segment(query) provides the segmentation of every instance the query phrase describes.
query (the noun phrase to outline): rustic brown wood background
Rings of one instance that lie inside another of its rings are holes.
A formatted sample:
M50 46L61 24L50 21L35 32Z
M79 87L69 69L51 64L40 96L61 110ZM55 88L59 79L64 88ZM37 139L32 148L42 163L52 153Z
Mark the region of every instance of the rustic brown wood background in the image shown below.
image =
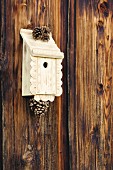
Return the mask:
M112 80L113 76L113 18L113 4L112 0L47 0L0 0L0 32L1 36L0 41L0 169L9 170L94 170L113 170L113 82ZM65 58L63 62L63 95L55 100L50 106L48 113L39 119L40 127L38 123L38 118L30 113L29 104L29 97L21 97L22 47L22 40L19 33L20 28L32 28L42 25L46 25L50 27L54 38L57 44L65 54Z

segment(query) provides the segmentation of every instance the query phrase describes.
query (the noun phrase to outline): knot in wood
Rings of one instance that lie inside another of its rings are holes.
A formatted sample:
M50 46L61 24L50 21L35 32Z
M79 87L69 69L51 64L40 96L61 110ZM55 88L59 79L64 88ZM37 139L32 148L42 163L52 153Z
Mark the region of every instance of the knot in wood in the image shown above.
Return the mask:
M100 20L99 19L97 26L98 31L103 32L104 30L104 22Z
M100 4L100 10L104 15L106 17L110 16L109 15L109 6L108 2L105 2L104 0L104 2Z
M97 125L95 125L92 129L90 133L91 137L92 143L95 143L97 145L99 141L99 137L100 133L99 126Z
M28 149L26 149L24 154L22 158L25 164L32 164L34 159L34 153L33 149L29 144L27 148Z
M47 7L43 4L41 7L42 12L44 12L46 8Z
M97 90L97 94L99 95L103 95L104 92L103 85L101 82L99 85L98 83Z

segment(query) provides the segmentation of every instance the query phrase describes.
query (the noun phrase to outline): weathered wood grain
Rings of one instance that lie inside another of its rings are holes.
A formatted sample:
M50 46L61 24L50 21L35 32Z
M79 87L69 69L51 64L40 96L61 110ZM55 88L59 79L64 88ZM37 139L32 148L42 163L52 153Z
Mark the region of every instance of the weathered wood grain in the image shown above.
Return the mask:
M0 169L4 168L3 167L2 160L3 160L2 153L2 93L1 93L0 94L0 161L1 159L0 164ZM1 45L0 47L0 92L1 92L1 86L2 86L1 83L1 71L2 63L1 50ZM0 11L0 24L2 21L2 11ZM2 34L1 31L1 26L0 28L0 38ZM0 10L1 8L1 1L0 3ZM0 46L1 44L1 37L0 39Z
M76 0L76 10L73 8L75 0L70 2L70 40L69 59L70 65L69 80L70 85L69 96L69 104L70 108L69 117L69 122L70 160L70 164L72 169L83 170L81 169L102 170L109 170L113 168L113 146L112 142L113 138L113 132L112 128L113 124L113 98L113 87L112 79L113 73L113 63L112 59L113 53L113 48L112 44L113 35L112 31L113 25L113 5L112 1L102 0L98 1L96 0L86 1ZM76 32L76 43L75 41L75 37L74 32ZM74 18L76 13L76 22Z
M2 153L2 148L3 150L2 145L2 95L0 93L0 161L1 159L0 164L0 169L4 168L3 167L2 160L3 160ZM0 84L0 92L1 90L1 82ZM0 72L0 76L1 78L1 74Z
M39 119L31 114L29 108L29 98L23 97L21 93L22 81L22 40L19 33L21 28L32 28L36 26L46 25L50 26L55 40L57 44L66 55L67 39L67 2L58 0L53 1L51 0L37 0L21 1L17 0L5 1L1 0L1 14L2 18L1 22L1 59L2 57L1 71L2 75L1 80L1 86L2 118L3 140L3 170L22 169L39 169L44 170L55 169L53 170L68 169L69 164L68 159L67 116L67 80L66 65L67 61L66 56L63 62L64 83L63 87L64 91L63 95L55 100L51 105L49 110L47 114Z
M68 93L68 68L67 64L68 60L67 54L68 38L68 5L68 1L61 1L60 6L56 6L60 13L61 14L59 19L60 25L59 24L60 28L59 26L60 31L59 33L61 38L59 40L59 46L62 52L63 50L65 58L63 61L63 72L64 74L62 79L63 83L63 95L62 95L60 100L58 101L59 107L58 111L59 115L58 117L59 127L58 136L59 134L59 140L58 144L59 148L59 165L58 170L69 170L69 145L68 128ZM56 18L58 15L57 13Z
M76 97L76 75L75 77L76 71L76 37L76 4L74 0L71 1L69 1L69 12L68 10L69 16L68 30L69 34L68 41L68 92L69 94L68 99L69 121L68 119L69 131L69 142L70 160L70 169L77 169L76 155L77 156L76 143L76 109L75 105Z
M70 169L91 169L106 170L112 169L113 165L113 121L112 110L113 105L112 101L113 95L112 89L113 89L112 77L113 72L112 68L113 64L112 58L113 48L112 18L113 5L111 0L107 1L100 0L88 1L75 0L67 1L53 0L41 1L9 1L0 2L1 7L2 25L0 29L1 31L1 61L0 65L1 71L1 104L0 109L2 112L3 144L3 165L4 169L54 169L59 170L61 169L68 170L70 165ZM52 30L53 36L58 45L65 54L65 58L63 62L63 83L63 93L62 97L56 99L54 103L52 103L48 113L39 120L31 114L28 105L29 98L25 98L21 97L21 67L22 41L19 35L20 28L31 28L37 25L45 25L45 24L49 25ZM70 153L68 153L68 130L67 123L69 126L69 149ZM68 154L71 156L69 160ZM67 111L69 115L67 118Z

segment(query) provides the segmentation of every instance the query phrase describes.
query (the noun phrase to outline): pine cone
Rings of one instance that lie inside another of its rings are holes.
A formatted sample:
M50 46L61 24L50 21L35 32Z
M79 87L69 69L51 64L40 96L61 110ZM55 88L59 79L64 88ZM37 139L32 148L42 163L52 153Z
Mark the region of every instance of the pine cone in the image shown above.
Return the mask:
M41 39L44 41L48 41L50 38L50 31L49 27L43 26L42 27L42 35Z
M36 40L37 40L41 39L42 35L42 31L41 27L38 27L34 28L34 29L32 33L33 38Z
M32 31L32 35L35 40L40 40L38 39L45 41L49 41L50 37L50 31L49 27L43 26L42 27L38 27L34 28L33 33Z
M33 100L35 99L34 98L30 99L29 104L31 111L40 116L40 115L45 114L48 110L49 105L49 101L43 102L45 101L41 101L41 100L37 102L38 101Z

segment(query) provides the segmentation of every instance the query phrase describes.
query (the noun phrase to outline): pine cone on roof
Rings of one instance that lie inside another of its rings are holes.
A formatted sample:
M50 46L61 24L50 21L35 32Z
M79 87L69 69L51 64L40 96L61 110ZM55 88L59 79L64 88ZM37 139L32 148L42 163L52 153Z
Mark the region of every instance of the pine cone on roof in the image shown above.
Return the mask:
M43 26L42 27L42 38L40 38L44 41L48 41L50 38L50 31L49 27Z
M42 27L38 27L34 28L33 32L32 33L33 37L35 40L39 40L39 39L43 41L49 41L50 37L50 31L49 27L43 26Z
M48 111L49 105L50 102L48 101L44 102L46 101L41 101L41 100L37 102L38 101L33 100L35 99L33 97L31 100L30 98L29 104L31 111L35 113L33 114L39 115L39 116L44 114Z
M33 38L36 40L37 40L41 39L42 35L42 31L41 27L38 27L34 28L34 29L32 33Z

